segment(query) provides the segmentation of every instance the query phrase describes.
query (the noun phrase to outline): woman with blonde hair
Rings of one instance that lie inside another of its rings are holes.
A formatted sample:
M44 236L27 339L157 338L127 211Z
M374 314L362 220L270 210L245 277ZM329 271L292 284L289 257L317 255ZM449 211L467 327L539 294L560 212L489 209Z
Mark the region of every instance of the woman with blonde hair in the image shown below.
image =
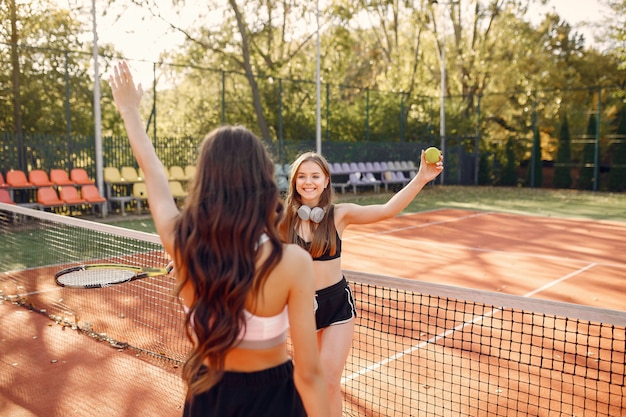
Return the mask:
M109 80L115 103L123 119L134 155L145 176L150 210L165 250L172 255L179 284L179 295L186 310L187 334L194 344L182 371L188 390L183 416L310 416L329 417L328 396L323 377L315 335L313 308L314 286L312 261L308 253L296 245L284 244L279 237L277 226L283 214L279 191L274 178L274 166L261 141L247 129L239 126L223 126L209 133L201 143L197 163L197 174L191 182L188 197L180 213L171 194L163 167L145 130L138 110L143 91L140 84L136 86L126 62L116 65ZM293 362L288 354L286 336L289 326L293 347Z

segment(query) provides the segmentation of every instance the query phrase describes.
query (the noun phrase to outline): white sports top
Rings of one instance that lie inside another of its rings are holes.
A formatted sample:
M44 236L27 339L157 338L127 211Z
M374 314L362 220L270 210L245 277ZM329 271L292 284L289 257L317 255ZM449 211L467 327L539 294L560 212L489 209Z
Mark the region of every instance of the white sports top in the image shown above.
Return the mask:
M239 335L239 341L236 347L246 349L267 349L278 345L285 342L288 328L289 328L288 312L288 308L285 304L284 310L275 316L265 317L255 315L244 309L246 325ZM267 235L263 234L260 239L259 245L268 240ZM190 310L185 306L183 306L186 313ZM192 326L194 321L192 316L190 319Z
M249 349L265 349L273 347L285 342L288 328L289 328L288 309L286 305L282 312L277 315L269 317L256 316L245 310L244 311L247 323L245 328L240 335L240 341L237 346L238 348Z
M244 313L246 320L246 328L242 329L236 347L246 349L267 349L278 345L285 342L288 328L289 328L288 311L287 305L282 312L277 315L268 317L257 316L244 309ZM189 308L183 304L184 312L189 313ZM190 317L190 321L192 326L194 325L194 317Z

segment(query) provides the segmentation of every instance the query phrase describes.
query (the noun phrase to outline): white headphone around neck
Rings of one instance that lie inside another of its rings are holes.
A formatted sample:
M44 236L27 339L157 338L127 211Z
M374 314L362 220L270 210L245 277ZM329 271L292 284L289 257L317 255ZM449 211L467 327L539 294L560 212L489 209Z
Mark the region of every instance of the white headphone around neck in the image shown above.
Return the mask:
M320 223L323 219L326 213L324 209L320 207L311 208L303 204L297 211L298 216L304 221L310 220L315 223Z

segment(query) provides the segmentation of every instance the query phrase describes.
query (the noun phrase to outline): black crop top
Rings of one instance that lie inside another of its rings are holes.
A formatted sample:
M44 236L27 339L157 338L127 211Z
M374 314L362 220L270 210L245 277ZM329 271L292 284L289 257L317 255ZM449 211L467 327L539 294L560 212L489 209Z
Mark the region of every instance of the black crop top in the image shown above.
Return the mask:
M335 254L331 255L330 252L330 246L320 257L313 257L313 261L327 261L339 258L341 256L342 242L338 232L336 232L336 250ZM307 242L298 235L296 235L296 239L297 239L296 243L303 248L310 252L311 242Z

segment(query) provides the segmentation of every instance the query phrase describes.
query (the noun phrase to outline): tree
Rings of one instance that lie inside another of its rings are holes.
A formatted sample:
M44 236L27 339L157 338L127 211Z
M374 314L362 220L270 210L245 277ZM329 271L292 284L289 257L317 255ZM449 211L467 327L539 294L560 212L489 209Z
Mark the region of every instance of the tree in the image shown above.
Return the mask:
M11 10L13 16L5 21L14 20L12 33L0 32L0 39L4 38L12 53L19 55L19 61L8 59L4 62L12 62L10 69L13 74L13 99L19 101L18 112L25 132L50 133L66 133L66 116L67 90L71 95L71 100L80 105L85 98L92 99L93 84L88 72L91 55L78 38L79 34L85 31L78 20L67 10L59 9L53 2L46 0L29 2L15 2L16 7ZM91 114L85 115L76 109L71 112L71 128L85 127L84 121L92 119ZM14 126L18 119L18 114L9 115L3 111L0 118L0 129L6 130L9 123ZM0 8L0 16L4 19L6 11ZM1 48L0 53L5 55L7 49ZM93 130L93 123L87 122L88 127ZM0 71L9 70L8 65Z
M626 105L623 105L620 113L618 116L618 122L616 139L611 146L611 167L609 175L609 189L613 191L626 191Z
M607 29L607 36L610 41L610 49L619 63L619 68L626 71L626 0L604 0L604 3L614 11L610 17Z
M553 185L557 188L570 188L572 184L571 171L571 162L570 137L567 114L565 115L562 122L559 137L559 142L555 167Z
M78 19L68 10L58 8L55 2L44 0L27 2L11 0L6 2L0 2L0 18L9 24L0 28L0 59L8 64L0 68L0 84L8 99L0 101L0 131L14 134L2 140L8 141L15 139L15 143L5 143L18 149L17 160L6 160L4 169L15 168L27 169L29 164L36 166L45 150L30 142L29 135L50 135L48 150L65 147L74 135L93 135L93 82L88 72L91 56L78 37L85 29Z
M183 27L175 22L171 16L164 16L159 12L159 0L134 0L135 4L150 10L153 15L169 23L174 30L184 34L187 40L183 51L170 55L179 65L198 68L219 68L225 71L243 71L247 82L252 109L246 109L247 113L253 112L260 135L264 140L271 141L276 138L278 127L271 124L276 119L265 109L266 101L265 94L271 94L272 87L264 88L262 81L289 76L292 71L301 72L302 68L297 61L311 62L311 55L297 59L303 49L312 43L313 33L301 34L303 28L314 14L314 6L309 2L302 2L295 0L280 0L238 2L234 0L229 0L227 9L215 2L207 2L205 11L222 10L222 17L217 23L195 27ZM181 8L186 6L185 0L174 2ZM314 73L305 73L305 78L313 79ZM240 123L248 119L243 119L231 123ZM314 68L309 65L306 70ZM202 22L213 20L208 18Z
M594 182L596 180L594 176L595 168L595 147L597 127L597 120L595 114L591 114L589 118L583 151L583 155L580 167L580 173L578 181L578 188L582 190L589 190L593 188Z

